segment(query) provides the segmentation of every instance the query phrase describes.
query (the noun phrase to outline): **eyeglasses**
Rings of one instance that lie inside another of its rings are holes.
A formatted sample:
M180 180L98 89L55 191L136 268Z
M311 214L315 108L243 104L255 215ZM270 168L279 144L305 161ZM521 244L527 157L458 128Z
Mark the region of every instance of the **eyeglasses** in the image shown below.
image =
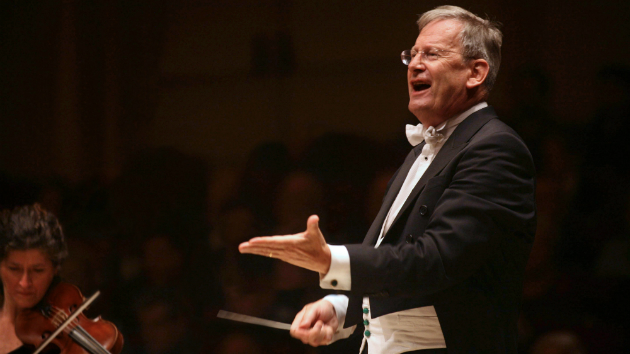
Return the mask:
M432 48L426 51L422 51L418 52L414 50L404 50L401 54L401 59L404 65L409 65L416 55L420 54L420 60L423 62L430 62L435 61L446 56L441 53L457 53L457 52L439 49Z

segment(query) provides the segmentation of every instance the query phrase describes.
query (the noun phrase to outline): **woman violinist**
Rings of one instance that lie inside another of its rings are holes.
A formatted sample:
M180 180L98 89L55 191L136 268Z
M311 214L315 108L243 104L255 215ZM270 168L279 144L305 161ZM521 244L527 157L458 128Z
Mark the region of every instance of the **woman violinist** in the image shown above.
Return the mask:
M3 211L0 214L0 281L2 285L0 296L0 354L6 354L29 353L17 336L15 330L15 322L19 311L33 307L40 302L53 282L58 282L58 275L61 264L67 255L67 249L61 227L56 217L42 209L36 204Z

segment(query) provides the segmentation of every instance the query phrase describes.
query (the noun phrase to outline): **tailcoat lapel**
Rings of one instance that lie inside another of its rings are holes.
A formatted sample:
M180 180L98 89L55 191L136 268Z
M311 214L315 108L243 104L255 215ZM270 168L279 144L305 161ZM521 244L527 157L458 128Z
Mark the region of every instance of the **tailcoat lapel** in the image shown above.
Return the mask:
M390 230L394 229L394 225L399 221L405 210L411 206L418 194L422 191L428 180L437 175L453 158L459 152L467 145L469 141L476 132L491 119L497 117L496 113L492 107L488 106L472 114L461 122L456 128L425 172L406 200L389 229ZM386 216L407 175L408 171L415 160L415 157L403 173L402 168L394 183L400 182L395 190L393 183L386 197L388 203L384 203L374 223L378 222L376 237L377 237ZM369 232L365 240L369 237L371 244L375 244L376 240L372 240L373 235ZM416 151L415 147L413 152L417 151L416 157L420 154L421 149ZM371 233L375 226L373 224L370 230Z
M425 144L424 140L413 149L408 155L396 175L384 198L380 209L365 237L363 243L364 244L374 245L380 233L382 226L391 206L400 190L409 171L416 159L420 154Z

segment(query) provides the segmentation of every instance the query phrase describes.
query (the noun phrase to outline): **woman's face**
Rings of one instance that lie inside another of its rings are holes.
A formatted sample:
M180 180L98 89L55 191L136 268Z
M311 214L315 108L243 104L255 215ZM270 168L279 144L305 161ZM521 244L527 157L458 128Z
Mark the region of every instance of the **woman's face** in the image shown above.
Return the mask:
M45 252L38 249L31 249L29 250L16 250L10 251L5 259L0 262L0 276L4 291L5 305L8 301L19 309L30 308L35 306L44 296L56 273L56 270L52 262Z

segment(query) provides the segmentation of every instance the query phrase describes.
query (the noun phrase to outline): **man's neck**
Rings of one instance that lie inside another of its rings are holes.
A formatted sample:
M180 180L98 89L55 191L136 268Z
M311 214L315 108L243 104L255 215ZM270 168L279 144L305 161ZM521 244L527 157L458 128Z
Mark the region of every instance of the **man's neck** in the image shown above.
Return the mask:
M472 107L480 103L485 102L483 98L482 100L478 100L467 102L469 103L463 107L465 108L460 109L456 112L452 113L448 113L442 116L436 115L429 115L423 116L418 118L424 127L428 127L432 126L437 128L438 127L445 122L450 119L457 116L462 113L468 110Z

